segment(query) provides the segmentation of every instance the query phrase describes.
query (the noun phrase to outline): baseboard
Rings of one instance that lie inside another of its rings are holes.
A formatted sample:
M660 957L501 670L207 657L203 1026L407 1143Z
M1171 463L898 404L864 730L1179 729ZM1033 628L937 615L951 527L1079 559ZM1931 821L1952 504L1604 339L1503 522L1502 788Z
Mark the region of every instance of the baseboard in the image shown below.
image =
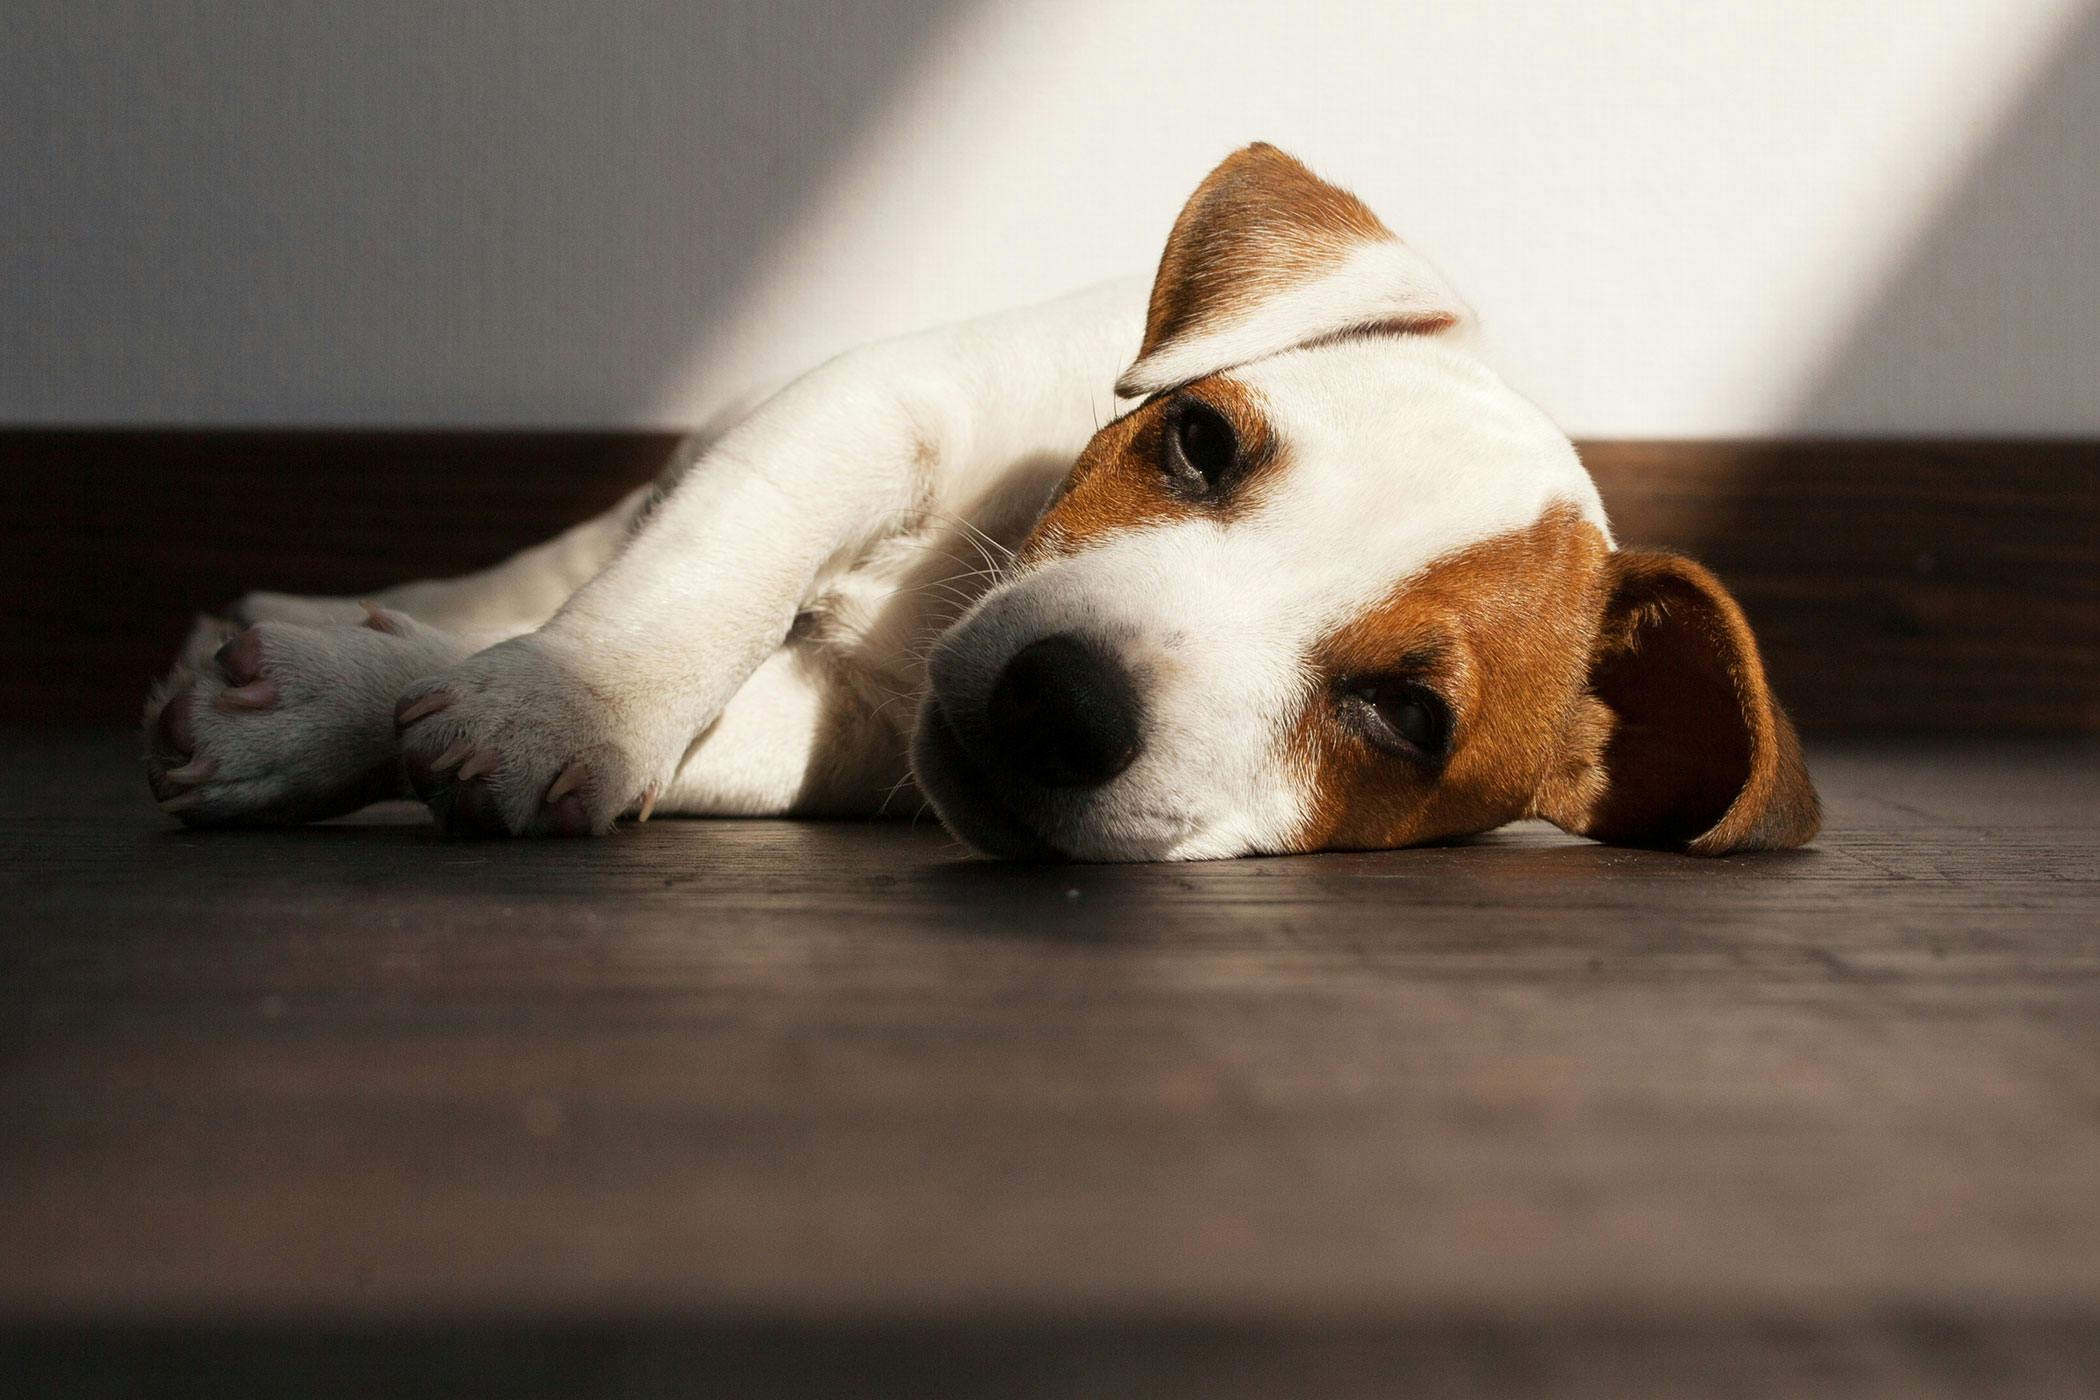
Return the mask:
M1877 440L1871 441L1593 441L1581 445L1623 542L1677 547L1706 561L1738 594L1758 631L1781 696L1808 731L2093 732L2100 729L2100 442ZM190 616L254 587L338 593L481 566L609 504L661 464L676 438L658 433L13 430L0 432L0 458L13 504L0 524L0 564L16 648L0 687L0 723L128 723L151 676L164 667Z

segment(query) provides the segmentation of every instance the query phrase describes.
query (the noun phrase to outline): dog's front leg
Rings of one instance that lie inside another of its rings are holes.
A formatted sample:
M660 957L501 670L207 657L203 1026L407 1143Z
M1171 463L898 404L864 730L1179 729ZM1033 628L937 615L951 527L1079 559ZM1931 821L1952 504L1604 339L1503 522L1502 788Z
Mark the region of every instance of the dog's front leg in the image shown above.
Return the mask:
M646 519L627 548L538 631L506 641L411 689L402 699L403 757L411 780L443 821L460 828L507 832L600 832L668 785L688 750L762 661L782 644L798 611L822 581L925 505L945 446L955 435L954 402L938 379L877 350L842 357L785 389L715 445Z

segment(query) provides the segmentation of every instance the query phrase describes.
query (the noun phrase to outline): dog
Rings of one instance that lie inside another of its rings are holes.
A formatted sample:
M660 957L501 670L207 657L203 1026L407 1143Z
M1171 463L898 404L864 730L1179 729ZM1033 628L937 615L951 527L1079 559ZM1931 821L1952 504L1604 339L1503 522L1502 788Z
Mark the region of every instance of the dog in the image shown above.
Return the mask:
M392 587L363 601L248 594L224 621L204 618L145 710L148 779L162 808L193 827L305 822L414 794L450 829L511 834L603 834L624 816L854 814L932 810L969 847L997 858L1144 861L1394 847L1452 839L1534 816L1592 840L1709 855L1803 845L1819 830L1819 802L1740 607L1709 572L1682 556L1616 547L1598 493L1567 437L1483 363L1465 303L1363 204L1276 148L1256 143L1230 155L1198 186L1173 225L1154 278L849 351L784 388L607 514L478 575Z

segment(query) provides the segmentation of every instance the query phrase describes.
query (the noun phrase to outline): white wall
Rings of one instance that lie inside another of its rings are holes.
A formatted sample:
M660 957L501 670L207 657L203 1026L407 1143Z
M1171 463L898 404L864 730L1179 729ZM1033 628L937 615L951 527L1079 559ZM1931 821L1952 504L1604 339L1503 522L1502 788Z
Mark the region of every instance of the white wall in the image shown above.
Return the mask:
M783 0L706 12L687 0L180 4L12 0L0 16L0 422L613 425L690 423L741 385L785 374L851 342L1151 266L1180 198L1216 157L1247 138L1275 140L1358 192L1445 267L1481 310L1516 379L1579 435L1688 436L1818 432L2100 433L2100 13L2086 0L1768 0L1752 5L1341 0L1325 5L1176 0Z

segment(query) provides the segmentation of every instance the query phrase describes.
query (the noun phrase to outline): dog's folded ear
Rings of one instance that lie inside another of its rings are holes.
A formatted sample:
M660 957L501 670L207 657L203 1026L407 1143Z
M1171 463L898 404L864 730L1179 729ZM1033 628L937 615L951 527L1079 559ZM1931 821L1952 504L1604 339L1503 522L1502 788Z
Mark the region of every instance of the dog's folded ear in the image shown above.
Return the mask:
M1588 688L1567 733L1563 761L1538 794L1537 813L1572 833L1615 844L1677 849L1701 855L1801 846L1815 837L1821 813L1792 724L1771 694L1754 638L1738 605L1708 570L1667 552L1620 551L1608 557L1608 598L1590 662Z
M1168 239L1152 289L1140 357L1116 384L1119 395L1133 399L1323 338L1361 331L1432 333L1453 327L1467 315L1466 308L1429 264L1405 245L1356 197L1319 179L1297 160L1272 146L1258 143L1236 151L1210 173L1186 203Z

